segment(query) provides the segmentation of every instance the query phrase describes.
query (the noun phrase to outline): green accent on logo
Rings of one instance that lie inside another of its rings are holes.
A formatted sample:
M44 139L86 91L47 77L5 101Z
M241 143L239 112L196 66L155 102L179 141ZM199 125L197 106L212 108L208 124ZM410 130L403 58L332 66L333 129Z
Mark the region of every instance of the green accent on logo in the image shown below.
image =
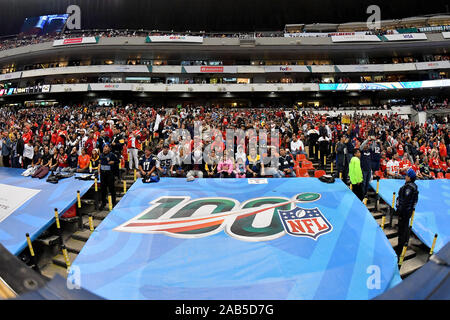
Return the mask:
M230 231L234 234L243 237L253 238L260 237L266 237L274 235L283 231L284 230L278 214L278 210L290 210L290 204L289 204L274 209L271 222L269 226L262 228L256 228L252 226L254 220L256 216L254 215L249 216L238 219L236 219L230 228ZM264 205L275 204L282 203L288 201L288 199L278 198L266 198L262 199L258 199L247 202L241 209L253 208L257 208Z
M317 193L309 192L307 193L303 193L299 194L296 198L296 200L303 202L312 202L316 201L321 198L321 194Z
M173 198L168 197L164 198L161 198L156 201L151 203L155 205L149 210L149 211L138 219L139 220L157 219L171 209L183 201L186 198Z

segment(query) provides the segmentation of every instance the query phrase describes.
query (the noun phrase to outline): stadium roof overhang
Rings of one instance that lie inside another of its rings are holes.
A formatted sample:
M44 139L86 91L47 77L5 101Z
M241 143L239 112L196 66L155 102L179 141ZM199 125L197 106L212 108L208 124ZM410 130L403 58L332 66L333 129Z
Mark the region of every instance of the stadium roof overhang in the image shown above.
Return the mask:
M94 58L131 58L171 60L219 59L223 61L227 60L252 59L256 60L287 59L293 60L306 59L349 59L387 57L397 57L426 54L447 54L450 50L450 41L437 41L379 44L363 44L297 45L293 40L293 44L281 45L257 45L251 48L240 47L239 45L178 45L173 44L141 45L91 45L66 48L47 48L43 50L25 50L13 55L0 55L0 63L5 63L13 60L16 64L25 63L42 63L51 59L55 61L71 58L80 60Z

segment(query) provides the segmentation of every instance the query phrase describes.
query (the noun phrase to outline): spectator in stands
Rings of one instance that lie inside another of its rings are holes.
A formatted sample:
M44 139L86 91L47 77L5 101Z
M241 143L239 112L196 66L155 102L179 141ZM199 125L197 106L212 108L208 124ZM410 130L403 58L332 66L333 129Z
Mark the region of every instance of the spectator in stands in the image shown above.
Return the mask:
M327 156L328 158L329 150L330 140L327 134L325 127L321 127L322 129L321 135L318 140L318 146L320 155L319 160L319 166L321 169L325 169L325 163Z
M11 166L14 168L21 168L22 157L23 149L23 140L19 139L22 141L17 140L16 136L13 132L10 137L11 137L12 146L11 155Z
M400 179L403 177L400 175L399 168L398 153L394 154L392 159L389 160L386 165L387 169L387 178L396 179Z
M292 177L296 177L294 170L293 171L294 164L294 160L293 160L291 155L287 154L285 149L281 148L280 153L278 159L278 167L276 171L276 175L273 176L277 178L288 176Z
M2 135L3 135L0 141L0 146L2 158L3 166L6 167L11 167L10 158L12 152L13 144L11 140L8 135L8 131L4 131Z
M246 176L246 166L242 158L238 158L236 163L234 172L236 178L245 178Z
M78 158L77 147L74 145L71 149L71 150L67 157L68 171L72 172L76 172L77 171L78 163Z
M157 168L159 171L159 176L164 177L169 177L175 174L173 170L175 162L175 155L173 151L168 149L170 148L168 143L164 143L162 151L158 153L157 158L158 159Z
M61 147L58 149L58 153L56 154L57 166L56 170L57 174L58 172L67 171L68 165L68 161L67 163L68 156L65 152L63 147Z
M218 174L219 172L220 178L225 178L234 177L234 164L232 159L228 158L227 153L224 153L224 155L222 159L219 163L217 169Z
M78 164L77 162L78 169L77 171L81 173L85 173L89 171L89 166L91 157L87 153L85 148L84 147L81 151L81 155L78 156Z
M250 149L250 153L247 157L246 164L246 171L247 178L256 177L261 177L261 175L264 175L264 164L261 162L260 155L257 154L256 150L257 149L253 147Z
M363 142L360 146L361 150L362 150L360 159L360 163L363 177L362 188L362 192L364 196L365 197L368 191L370 180L371 182L372 174L372 165L371 167L372 159L372 151L371 147L370 147L374 139L374 137L369 137L368 139Z
M213 178L218 177L218 169L219 159L216 155L216 153L214 149L210 152L209 159L206 160L205 167L206 177L209 178Z
M294 134L292 140L290 144L290 151L294 159L296 159L297 155L300 154L306 154L304 151L304 145L302 141L297 138L297 135Z
M152 154L151 149L148 145L146 148L145 146L145 151L144 156L140 159L139 164L139 171L136 175L144 180L149 180L151 176L155 176L158 175L157 165L158 159Z
M353 157L352 158L349 165L349 174L352 190L357 197L362 201L364 197L362 186L363 178L360 162L361 153L359 149L354 149Z
M35 172L32 176L33 178L37 178L41 179L45 177L48 173L52 164L53 157L50 155L48 146L44 146L44 151L42 155L42 160L41 165Z
M104 147L103 152L100 156L100 163L98 168L98 172L100 176L101 186L101 202L100 211L106 206L107 198L108 190L111 195L112 201L112 205L114 206L116 202L116 191L114 183L113 165L117 162L116 156L110 150L109 146L106 144Z
M440 166L440 161L439 159L437 150L433 150L431 153L431 156L429 160L429 165L430 171L434 173L436 176L441 170L439 164Z
M344 183L347 183L348 169L348 165L349 161L347 161L348 154L347 147L348 138L346 135L342 135L339 141L336 146L336 169L338 173L338 176L343 178L341 178Z
M27 138L27 142L24 145L22 157L23 164L23 168L27 169L30 165L31 165L34 154L34 147L31 140L31 135L30 138Z

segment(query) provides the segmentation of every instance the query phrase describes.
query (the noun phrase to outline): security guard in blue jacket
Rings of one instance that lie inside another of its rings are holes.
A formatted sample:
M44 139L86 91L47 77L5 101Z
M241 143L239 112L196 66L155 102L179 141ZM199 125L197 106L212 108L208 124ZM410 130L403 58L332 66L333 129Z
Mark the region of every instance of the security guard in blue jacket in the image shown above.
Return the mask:
M101 188L101 201L102 199L100 210L101 210L106 206L107 200L107 189L111 193L113 206L115 205L116 201L116 194L114 182L114 166L117 162L117 158L115 154L110 151L110 147L106 144L103 149L103 153L100 156L100 163L99 168Z
M415 172L411 167L407 172L405 179L405 183L399 190L397 199L396 204L396 212L398 215L398 245L395 251L399 257L403 248L407 243L409 239L409 222L416 205L418 201L418 197L419 193L417 185L415 184L416 176Z

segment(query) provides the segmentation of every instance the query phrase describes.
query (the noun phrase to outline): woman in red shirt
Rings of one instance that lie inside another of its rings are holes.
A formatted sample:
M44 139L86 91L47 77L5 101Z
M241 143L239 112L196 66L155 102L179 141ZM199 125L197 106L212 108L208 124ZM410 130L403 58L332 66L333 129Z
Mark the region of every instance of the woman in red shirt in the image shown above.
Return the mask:
M430 170L434 172L436 175L439 171L440 173L440 169L439 166L440 162L438 157L436 151L433 151L429 160L429 166Z
M68 167L67 158L68 157L66 153L65 152L63 147L60 147L58 153L56 157L57 163L57 172L63 171L63 169Z

